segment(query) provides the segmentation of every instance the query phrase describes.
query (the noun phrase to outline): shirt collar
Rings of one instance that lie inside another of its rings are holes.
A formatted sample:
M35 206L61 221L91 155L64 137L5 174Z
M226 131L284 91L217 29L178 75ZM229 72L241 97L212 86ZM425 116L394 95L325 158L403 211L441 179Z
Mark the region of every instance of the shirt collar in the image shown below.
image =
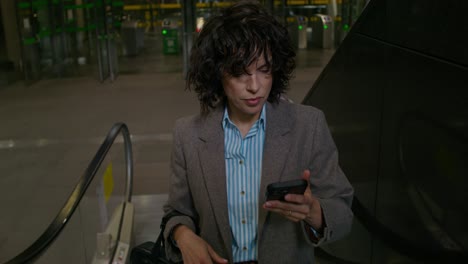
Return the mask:
M266 123L266 103L265 103L262 108L262 110L259 119L256 121L263 130L264 131L265 131ZM224 114L222 124L224 130L228 124L233 124L234 126L234 123L230 120L228 112L227 105L226 105L224 109Z

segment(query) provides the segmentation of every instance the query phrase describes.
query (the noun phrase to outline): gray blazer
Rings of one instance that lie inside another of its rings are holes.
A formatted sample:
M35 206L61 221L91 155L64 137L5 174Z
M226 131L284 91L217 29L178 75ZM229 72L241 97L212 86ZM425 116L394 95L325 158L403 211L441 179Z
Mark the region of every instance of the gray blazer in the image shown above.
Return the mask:
M353 195L353 189L338 164L338 153L330 133L323 113L314 107L294 104L281 100L279 104L266 104L266 130L259 202L258 241L258 263L314 263L314 247L340 238L350 231L353 215L350 208ZM180 119L176 123L174 131L174 143L171 161L171 177L168 203L163 207L166 213L175 210L184 215L171 218L168 222L164 233L166 240L166 255L176 261L181 261L181 253L167 240L172 228L179 224L183 224L195 231L212 246L217 253L233 262L231 246L232 240L228 215L224 151L224 134L222 126L223 108L219 107L204 117L199 115ZM303 223L295 223L277 214L267 212L261 207L265 200L266 186L270 183L300 178L303 171L308 168L311 172L310 184L312 192L320 201L326 225L323 238L316 244L311 242L304 230Z

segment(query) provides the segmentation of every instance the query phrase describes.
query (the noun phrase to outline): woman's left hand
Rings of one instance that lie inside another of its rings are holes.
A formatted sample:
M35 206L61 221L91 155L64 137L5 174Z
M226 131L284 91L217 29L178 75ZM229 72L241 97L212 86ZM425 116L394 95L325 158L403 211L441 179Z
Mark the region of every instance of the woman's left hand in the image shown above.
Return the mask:
M321 206L319 201L312 193L309 184L303 195L293 194L287 194L285 197L285 202L277 200L267 201L263 206L263 208L269 211L277 213L282 215L289 220L295 222L304 221L306 222L315 229L318 230L322 229L323 223L323 219ZM304 170L302 174L302 179L306 180L309 183L310 175L310 170Z

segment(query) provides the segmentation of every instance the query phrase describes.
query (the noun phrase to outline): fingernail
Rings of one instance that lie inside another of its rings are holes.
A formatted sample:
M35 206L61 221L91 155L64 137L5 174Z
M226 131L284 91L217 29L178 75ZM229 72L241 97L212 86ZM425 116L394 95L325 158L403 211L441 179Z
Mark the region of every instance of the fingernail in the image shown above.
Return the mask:
M265 206L266 204L266 207L271 207L272 206L270 202L266 202Z

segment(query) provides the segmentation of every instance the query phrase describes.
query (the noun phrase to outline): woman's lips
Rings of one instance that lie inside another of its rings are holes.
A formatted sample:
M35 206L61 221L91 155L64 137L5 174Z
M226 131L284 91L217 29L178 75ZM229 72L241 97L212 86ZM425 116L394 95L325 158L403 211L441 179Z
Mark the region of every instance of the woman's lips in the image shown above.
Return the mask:
M245 99L246 102L248 106L254 106L258 105L261 99L261 97L256 97L258 98Z

